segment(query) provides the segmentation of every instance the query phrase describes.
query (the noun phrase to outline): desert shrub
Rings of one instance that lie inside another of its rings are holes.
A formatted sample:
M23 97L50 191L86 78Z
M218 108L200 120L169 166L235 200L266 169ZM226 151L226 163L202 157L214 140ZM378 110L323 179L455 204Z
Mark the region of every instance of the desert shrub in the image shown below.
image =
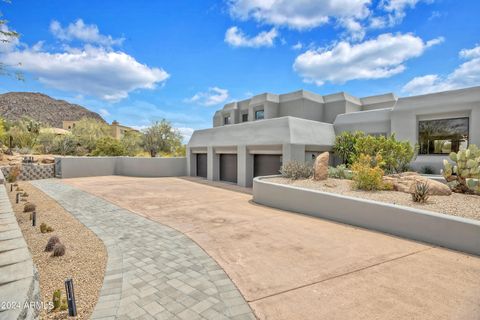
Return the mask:
M93 156L122 156L127 155L127 152L124 146L120 141L115 139L116 138L108 137L104 137L100 139L96 142L96 146L92 153Z
M391 189L391 186L385 183L383 180L384 171L381 168L383 161L381 156L379 153L374 159L369 155L361 154L357 161L352 165L352 169L353 175L354 186L358 189L370 191L379 190L384 190Z
M72 130L72 134L79 145L85 148L90 152L96 148L97 142L100 138L110 137L111 132L111 128L105 123L94 119L84 118L77 122Z
M21 188L17 186L18 187L14 190L17 192L21 192L25 191Z
M428 192L429 194L429 187L428 182L417 181L414 186L414 189L412 193L412 198L413 202L426 203L429 197Z
M41 233L48 233L54 231L54 230L50 225L49 227L46 223L42 223L40 226L40 229Z
M52 299L53 305L53 310L58 310L60 308L61 304L61 290L59 289L54 291Z
M343 165L339 165L336 167L329 167L328 170L328 174L330 178L341 179L347 179L351 180L353 176L353 173L349 170L347 169L346 165L342 164Z
M32 203L28 202L27 203L23 205L25 206L24 207L23 212L27 213L28 212L32 212L36 210L36 205Z
M51 236L53 237L50 237L45 248L45 251L48 252L49 252L53 251L56 244L60 243L60 239L56 236Z
M121 140L120 141L125 151L126 155L130 156L134 156L143 151L142 146L141 148L142 138L142 134L138 132L134 131L128 131L126 132L125 132Z
M313 174L313 166L311 163L307 163L295 161L290 161L283 165L282 166L280 170L282 177L294 180L302 179L306 179L310 178Z
M76 148L78 147L79 143L76 137L71 134L65 134L67 135L62 135L55 137L53 144L54 144L52 153L63 155L76 155Z
M353 133L346 131L336 136L334 145L333 149L334 153L340 157L344 165L350 166L355 158L357 152L356 145L358 138L366 136L363 132L355 132Z
M16 182L21 172L21 166L17 165L11 167L9 172L6 178L7 182L11 183Z
M63 244L59 242L60 243L55 244L54 249L53 247L53 252L52 256L55 257L59 257L64 255L66 250L66 248Z
M431 167L429 166L425 166L421 168L420 171L421 174L435 174L435 170Z
M179 130L172 127L171 123L163 118L160 122L156 121L149 127L144 130L142 145L144 149L150 153L151 157L155 157L160 154L163 155L169 154L170 155L178 155L183 153L184 147L182 143L183 138Z
M40 130L40 134L38 135L37 142L35 149L38 153L43 154L48 154L56 152L55 147L55 141L56 135L52 129L48 128L45 128Z

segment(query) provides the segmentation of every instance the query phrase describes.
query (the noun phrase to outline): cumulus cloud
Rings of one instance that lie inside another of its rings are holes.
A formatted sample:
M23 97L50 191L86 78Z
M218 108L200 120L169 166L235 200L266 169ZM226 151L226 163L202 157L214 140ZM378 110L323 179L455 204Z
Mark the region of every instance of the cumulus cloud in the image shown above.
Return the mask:
M382 19L384 19L383 26L392 26L402 21L406 14L405 11L408 9L413 9L417 4L421 2L428 3L433 3L435 0L384 0L380 2L380 6L384 11L388 12L388 15Z
M364 79L372 79L387 78L402 72L405 70L405 62L410 59L422 55L426 48L440 41L428 42L424 42L422 39L411 34L383 34L374 39L355 44L344 41L337 43L333 47L310 50L298 56L295 61L293 66L295 71L301 75L306 82L312 82L318 85L321 85L328 81L332 83L341 84L349 80Z
M199 92L190 98L186 99L185 102L191 103L195 103L206 106L212 106L220 104L226 101L229 97L229 93L227 89L222 89L218 87L211 87L205 92Z
M57 21L53 20L50 25L50 30L53 35L57 38L64 41L69 41L78 40L87 43L96 44L109 47L115 45L120 45L124 42L124 38L115 39L108 35L102 35L99 30L97 26L93 24L85 24L82 19L77 19L75 22L71 23L65 28Z
M153 89L164 82L170 75L161 68L150 67L139 62L133 57L121 51L114 51L109 46L119 41L100 34L97 27L85 25L79 20L65 29L60 26L53 27L59 39L69 40L76 39L84 42L82 47L71 47L62 42L62 50L50 52L43 49L43 41L39 41L31 47L15 42L3 46L0 50L0 56L4 64L13 66L17 70L34 75L40 82L52 88L68 92L99 98L106 101L115 102L127 97L130 92L139 89Z
M275 38L277 38L278 34L277 29L273 28L269 31L263 31L254 37L250 37L244 34L238 27L235 26L230 28L226 31L225 38L225 42L235 47L251 47L255 48L262 47L273 47Z
M480 85L480 45L479 45L471 49L464 49L460 51L459 56L466 61L461 64L451 73L445 76L441 76L437 74L433 74L416 77L407 83L401 90L409 95L424 94L441 91L450 90Z

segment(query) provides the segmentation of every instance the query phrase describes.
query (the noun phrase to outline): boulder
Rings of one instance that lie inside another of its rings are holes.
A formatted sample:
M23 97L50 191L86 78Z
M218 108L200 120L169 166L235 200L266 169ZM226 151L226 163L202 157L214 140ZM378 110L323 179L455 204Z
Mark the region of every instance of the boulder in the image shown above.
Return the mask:
M314 166L314 180L324 180L328 179L328 174L329 156L329 152L324 152L318 156L315 161Z
M414 193L416 183L419 182L428 183L429 187L428 195L436 195L445 196L453 194L451 190L446 184L433 180L423 176L415 172L406 172L399 174L394 174L383 177L384 182L393 185L393 190L408 193Z
M51 164L55 163L55 159L52 157L47 157L49 158L45 158L41 159L41 163L44 164Z

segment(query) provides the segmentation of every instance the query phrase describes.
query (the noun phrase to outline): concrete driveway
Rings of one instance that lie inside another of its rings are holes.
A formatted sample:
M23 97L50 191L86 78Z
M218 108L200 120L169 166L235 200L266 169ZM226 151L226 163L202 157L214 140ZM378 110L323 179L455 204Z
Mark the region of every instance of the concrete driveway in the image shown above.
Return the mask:
M62 181L108 200L131 211L179 230L195 241L216 260L232 279L260 319L480 319L480 258L371 231L257 205L251 202L251 196L232 186L227 189L210 186L195 179L171 178L137 178L112 176L72 179Z

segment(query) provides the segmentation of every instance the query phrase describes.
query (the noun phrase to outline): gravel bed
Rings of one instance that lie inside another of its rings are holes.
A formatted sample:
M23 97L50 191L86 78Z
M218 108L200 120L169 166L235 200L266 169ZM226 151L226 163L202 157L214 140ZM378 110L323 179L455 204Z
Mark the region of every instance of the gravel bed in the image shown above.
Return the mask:
M58 289L62 289L62 298L65 298L64 279L73 278L77 307L78 319L89 319L98 299L99 292L102 286L107 258L107 253L103 243L87 228L66 211L55 201L27 182L18 182L19 186L29 194L28 201L36 204L37 220L37 227L32 227L29 213L23 213L24 202L15 205L15 192L10 192L10 184L6 185L16 217L27 243L35 264L39 272L42 302L47 303L52 301L53 292ZM61 257L51 257L51 253L43 251L49 238L54 235L58 236L60 240L66 247L66 254ZM39 319L68 319L68 311L49 312L42 310ZM42 234L39 227L42 222L53 228L53 232Z
M292 180L279 177L269 178L268 181L276 183L289 185L327 192L336 193L343 195L382 202L412 207L436 212L451 215L480 220L480 196L476 195L469 195L454 193L449 196L430 196L427 203L423 204L413 202L410 194L396 191L368 191L354 190L352 186L352 180L329 179L324 181L316 181L312 179L298 180Z

